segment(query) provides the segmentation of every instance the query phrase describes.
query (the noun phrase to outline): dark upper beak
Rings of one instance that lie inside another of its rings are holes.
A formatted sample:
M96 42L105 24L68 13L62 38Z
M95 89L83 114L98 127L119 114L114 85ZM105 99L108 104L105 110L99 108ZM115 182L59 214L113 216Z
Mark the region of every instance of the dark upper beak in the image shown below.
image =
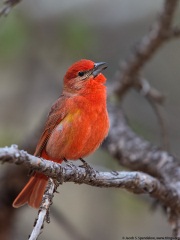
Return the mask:
M100 63L96 63L94 64L94 68L92 74L94 77L95 77L105 69L107 68L107 63L105 62L98 62Z

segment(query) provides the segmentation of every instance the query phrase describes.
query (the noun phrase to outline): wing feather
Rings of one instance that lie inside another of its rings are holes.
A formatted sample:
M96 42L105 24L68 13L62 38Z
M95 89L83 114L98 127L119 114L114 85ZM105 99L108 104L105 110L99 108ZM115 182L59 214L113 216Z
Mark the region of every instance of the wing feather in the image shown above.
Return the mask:
M47 121L46 121L44 130L38 142L34 155L37 156L41 156L42 152L44 149L52 132L57 125L58 124L64 119L67 114L67 107L65 107L66 100L65 97L61 96L53 105L48 115Z

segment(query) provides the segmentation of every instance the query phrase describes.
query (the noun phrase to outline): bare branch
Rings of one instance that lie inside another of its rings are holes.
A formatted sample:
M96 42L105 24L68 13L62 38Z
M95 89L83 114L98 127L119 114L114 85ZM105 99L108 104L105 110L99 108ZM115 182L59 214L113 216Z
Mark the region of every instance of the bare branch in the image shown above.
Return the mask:
M129 88L133 86L134 82L138 76L141 70L147 62L162 45L164 43L169 39L169 32L171 31L171 27L174 14L176 8L178 3L178 0L165 0L163 9L157 20L152 27L150 32L142 38L141 42L138 45L134 53L130 56L128 61L124 62L121 71L121 73L116 74L116 78L117 82L114 87L114 92L120 96L121 97L127 92Z
M53 180L50 178L44 195L43 196L43 200L40 209L38 213L38 216L36 220L35 221L34 227L32 232L29 238L29 240L36 240L41 233L42 229L43 229L44 221L48 222L48 223L50 222L49 215L49 210L51 203L52 205L52 200L54 192L56 189L56 187Z
M0 148L0 161L7 162L24 165L29 168L33 168L33 170L39 171L55 179L61 183L66 182L72 182L80 184L87 184L92 186L101 187L108 187L123 188L131 192L140 194L144 193L148 194L153 197L156 198L164 204L169 206L172 208L176 207L176 211L180 211L180 206L179 199L177 195L173 195L171 189L163 186L159 181L152 177L144 173L136 172L124 172L126 171L118 172L101 172L95 171L95 176L84 169L71 164L64 167L60 164L55 163L51 161L41 159L37 157L31 155L22 150L18 150L17 146L13 146L4 148Z
M155 103L159 104L163 104L165 99L165 96L159 91L151 86L150 85L149 83L145 78L141 77L135 82L134 87L134 88L138 91L144 96L152 99Z
M169 151L170 147L168 135L167 128L164 116L163 115L161 106L155 102L153 101L155 100L150 97L152 96L147 96L147 99L151 105L154 110L155 114L156 114L160 129L162 141L162 146L164 150Z
M169 141L165 119L163 116L162 111L162 106L159 105L162 105L164 103L165 97L165 96L156 89L151 87L149 83L146 79L142 78L139 78L136 82L134 86L134 88L144 96L148 101L152 107L156 115L160 128L162 140L162 145L165 151L169 150Z

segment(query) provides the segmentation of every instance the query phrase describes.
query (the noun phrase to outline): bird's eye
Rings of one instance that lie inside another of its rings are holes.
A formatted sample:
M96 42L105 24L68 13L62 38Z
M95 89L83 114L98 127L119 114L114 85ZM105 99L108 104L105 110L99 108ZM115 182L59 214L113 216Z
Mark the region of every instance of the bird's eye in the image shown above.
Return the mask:
M82 77L82 75L83 77L85 73L83 72L78 72L78 76Z

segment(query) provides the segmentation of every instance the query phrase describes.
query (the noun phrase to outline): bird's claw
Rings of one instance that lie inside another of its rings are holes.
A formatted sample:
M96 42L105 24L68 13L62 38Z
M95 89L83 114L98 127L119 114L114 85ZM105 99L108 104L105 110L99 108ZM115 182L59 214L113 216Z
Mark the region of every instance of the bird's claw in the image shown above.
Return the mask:
M76 169L76 165L75 165L67 160L66 158L63 158L64 161L68 167L69 167L73 170L75 167Z
M80 160L83 164L78 167L80 167L85 169L86 171L86 175L90 175L94 177L96 176L96 172L84 159L80 158Z

